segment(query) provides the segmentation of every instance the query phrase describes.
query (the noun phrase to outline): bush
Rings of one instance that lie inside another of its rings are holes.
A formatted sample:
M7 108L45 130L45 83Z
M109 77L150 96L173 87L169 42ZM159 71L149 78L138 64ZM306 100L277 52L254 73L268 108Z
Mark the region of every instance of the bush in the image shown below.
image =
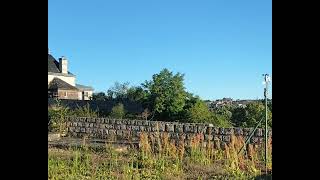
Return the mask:
M186 110L187 122L196 123L211 123L215 126L224 127L232 127L232 125L227 116L215 113L216 112L211 112L208 107L204 102L200 100L196 100L196 101L190 108Z
M75 110L71 111L70 114L71 116L86 117L95 117L93 118L99 117L99 115L98 110L93 110L91 109L89 104L85 105L87 106L82 107L78 106Z
M187 121L189 122L196 123L202 123L209 122L212 118L212 114L209 110L206 104L200 100L197 100L190 108L186 110Z
M112 108L110 115L110 117L115 118L122 119L125 115L125 111L124 107L122 103L120 103L116 105Z
M48 125L49 131L57 132L62 133L64 132L66 127L65 126L65 118L69 115L70 111L69 108L62 106L59 101L58 101L56 105L55 106L48 109L48 121L49 119Z

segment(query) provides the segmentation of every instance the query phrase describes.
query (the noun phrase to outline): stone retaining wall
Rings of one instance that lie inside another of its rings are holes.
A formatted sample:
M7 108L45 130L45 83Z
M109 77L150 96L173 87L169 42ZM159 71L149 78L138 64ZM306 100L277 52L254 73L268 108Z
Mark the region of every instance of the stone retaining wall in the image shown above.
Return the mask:
M69 117L67 122L68 132L68 136L81 138L85 136L89 138L93 138L115 140L126 140L134 142L139 141L140 133L145 132L152 140L158 137L162 140L165 135L169 137L170 141L179 142L183 141L186 144L190 143L191 139L196 136L205 141L215 143L217 142L230 143L232 136L239 137L246 139L254 128L227 128L215 127L210 124L181 123L175 122L148 121L142 120L133 120L102 118ZM260 144L264 142L264 129L257 129L250 141L251 144ZM272 132L270 129L269 134L270 139L272 139Z

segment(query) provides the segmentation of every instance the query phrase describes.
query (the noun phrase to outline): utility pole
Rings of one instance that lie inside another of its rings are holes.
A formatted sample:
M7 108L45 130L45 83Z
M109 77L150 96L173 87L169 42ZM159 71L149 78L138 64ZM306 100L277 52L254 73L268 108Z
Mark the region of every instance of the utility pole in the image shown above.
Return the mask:
M264 89L265 107L265 172L267 176L267 160L268 154L267 156L268 149L267 151L268 145L268 124L267 117L268 119L267 112L268 108L267 103L268 87L268 84L271 80L268 74L263 74L264 78L264 82L262 82L266 85ZM249 142L254 133L260 124L263 120L263 117L261 117L260 121L259 121L254 129L246 140L244 144L238 153L239 155L245 147Z
M267 176L267 155L268 149L267 151L268 145L268 122L267 109L268 111L267 103L268 87L268 83L270 82L270 78L268 74L263 74L264 78L264 82L266 86L265 86L264 90L265 104L265 172Z

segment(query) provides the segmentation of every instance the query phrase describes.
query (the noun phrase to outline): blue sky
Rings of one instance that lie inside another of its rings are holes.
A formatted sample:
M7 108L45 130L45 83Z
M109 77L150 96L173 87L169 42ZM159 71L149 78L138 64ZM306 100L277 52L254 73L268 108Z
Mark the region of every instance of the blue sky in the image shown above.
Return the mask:
M81 0L49 0L48 29L48 47L54 57L66 56L69 61L69 70L77 76L77 83L93 86L96 91L105 91L116 82L128 82L132 85L139 85L146 80L150 80L153 74L157 73L165 67L174 72L180 72L185 74L185 85L188 91L200 96L201 98L213 100L225 97L230 97L236 99L250 99L263 98L262 73L272 74L272 7L271 0L153 0L93 0L89 1Z

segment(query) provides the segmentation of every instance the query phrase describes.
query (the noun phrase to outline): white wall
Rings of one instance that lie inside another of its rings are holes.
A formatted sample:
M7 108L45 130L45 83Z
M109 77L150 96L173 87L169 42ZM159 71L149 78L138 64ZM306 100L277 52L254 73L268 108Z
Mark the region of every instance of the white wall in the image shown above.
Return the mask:
M78 93L78 96L79 100L82 100L82 92L88 92L88 97L85 97L84 100L90 100L90 97L92 97L93 91L82 91Z
M75 77L70 77L62 76L52 75L48 75L48 84L52 81L54 77L56 77L68 83L73 86L75 86Z

